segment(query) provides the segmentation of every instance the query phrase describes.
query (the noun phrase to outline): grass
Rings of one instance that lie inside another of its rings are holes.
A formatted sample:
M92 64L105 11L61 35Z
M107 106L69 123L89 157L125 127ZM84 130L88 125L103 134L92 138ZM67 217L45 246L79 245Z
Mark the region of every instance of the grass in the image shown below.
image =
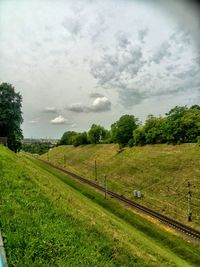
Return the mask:
M112 200L104 200L103 196L57 172L49 167L23 155L16 155L0 146L0 184L1 188L0 209L0 222L9 266L197 266L200 261L199 248L169 233L165 232L160 228L129 211L123 210L119 204Z
M55 148L49 151L49 161L59 166L64 167L64 154L66 158L66 169L93 180L95 179L94 166L95 159L97 163L97 168L98 182L102 184L104 175L107 174L108 188L136 201L161 213L171 217L200 231L200 166L200 149L197 144L169 145L149 145L142 147L125 148L120 154L117 145L90 145L77 147L69 146L63 146ZM187 217L187 204L188 180L192 185L192 203L193 221L188 224ZM142 199L134 199L133 194L133 190L141 190L143 197ZM40 157L47 160L47 153Z

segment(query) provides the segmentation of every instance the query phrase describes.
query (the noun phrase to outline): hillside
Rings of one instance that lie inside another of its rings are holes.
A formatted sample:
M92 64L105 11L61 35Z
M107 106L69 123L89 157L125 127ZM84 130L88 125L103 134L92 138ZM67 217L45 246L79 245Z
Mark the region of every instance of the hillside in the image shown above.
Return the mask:
M99 183L103 184L104 175L107 174L108 188L113 190L125 196L140 202L140 203L156 210L161 213L169 216L199 230L200 230L200 148L197 144L169 145L149 145L141 147L126 148L120 152L116 144L109 145L89 145L76 147L70 146L63 146L52 149L48 153L41 156L42 159L48 160L53 163L90 179L95 180L95 159L97 166L97 178ZM192 222L188 223L187 219L188 209L188 182L191 182L192 200L192 214L193 212ZM143 197L140 199L135 199L133 195L133 190L141 190Z
M120 205L112 200L107 201L99 194L94 192L83 185L73 181L65 176L37 161L23 155L15 154L0 145L0 177L1 195L0 224L9 266L125 266L196 266L200 260L198 247L187 242L169 232L165 232L160 226L156 226L131 212L120 209Z

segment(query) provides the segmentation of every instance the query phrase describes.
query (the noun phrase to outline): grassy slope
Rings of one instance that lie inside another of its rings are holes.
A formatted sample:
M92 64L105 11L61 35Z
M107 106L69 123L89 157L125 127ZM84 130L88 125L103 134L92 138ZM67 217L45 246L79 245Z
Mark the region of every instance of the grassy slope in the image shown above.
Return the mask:
M56 172L30 159L14 154L0 146L0 175L1 196L0 223L3 234L9 266L132 266L195 266L200 262L199 249L183 241L169 233L162 233L160 228L147 223L141 218L128 211L124 212L119 208L119 204L111 201L105 201L102 196Z
M187 194L188 190L187 185L189 180L192 185L192 196L193 222L188 224L200 231L200 151L200 147L195 144L184 144L179 146L165 145L159 145L128 148L118 154L118 146L114 145L88 145L75 148L71 146L63 146L52 149L49 153L49 161L62 167L64 164L64 153L66 156L66 169L70 170L83 176L94 180L94 160L96 159L97 163L98 181L102 184L104 174L107 174L108 180L108 187L130 198L133 198L133 190L141 190L144 196L141 200L136 200L143 204L184 223L187 224ZM47 153L40 158L47 159Z

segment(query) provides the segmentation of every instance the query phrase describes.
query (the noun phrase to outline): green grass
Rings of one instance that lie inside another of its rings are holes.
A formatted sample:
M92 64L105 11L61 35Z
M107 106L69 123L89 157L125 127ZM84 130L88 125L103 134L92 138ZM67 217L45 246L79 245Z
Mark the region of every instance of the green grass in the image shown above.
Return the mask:
M64 167L64 153L66 156L66 169L74 172L92 180L95 180L94 167L94 162L96 159L97 165L98 182L102 184L104 175L107 174L108 185L109 189L113 190L146 206L154 209L159 212L182 222L196 229L200 230L200 148L197 144L169 145L149 145L142 147L125 148L120 154L117 145L90 145L77 147L69 146L63 146L52 149L49 153L49 161L59 166ZM187 217L187 206L188 180L192 185L192 201L193 221L188 224ZM134 199L133 194L133 190L141 190L143 197L142 199ZM47 160L47 153L40 157Z
M22 155L16 155L0 146L0 185L1 189L0 208L0 224L3 235L9 266L133 266L197 266L200 261L199 248L167 232L129 211L123 210L121 205L112 200L104 200L102 195L74 181L43 164Z

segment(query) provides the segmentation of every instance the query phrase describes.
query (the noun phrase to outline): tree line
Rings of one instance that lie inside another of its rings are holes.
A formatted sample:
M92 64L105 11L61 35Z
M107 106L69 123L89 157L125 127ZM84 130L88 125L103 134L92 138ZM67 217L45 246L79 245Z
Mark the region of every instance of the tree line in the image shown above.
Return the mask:
M43 143L37 142L39 143L28 144L24 144L22 145L22 149L23 151L35 154L39 154L40 155L45 153L48 152L49 149L53 147L51 143L45 142L47 143Z
M97 144L102 143L106 144L113 143L118 143L120 147L129 146L134 146L150 144L170 144L193 143L197 142L200 143L200 105L194 105L190 107L184 106L176 106L163 116L156 117L152 115L148 115L144 123L142 123L133 115L124 115L117 120L116 122L112 124L110 130L106 130L102 125L92 124L92 125L88 132L83 132L79 133L74 131L68 131L64 133L57 145L72 145L77 146L85 144Z
M161 144L165 143L170 144L193 143L197 142L200 144L200 105L194 105L190 107L184 106L176 106L163 116L156 117L152 115L148 115L145 122L141 123L134 115L124 115L111 125L110 130L105 129L103 126L93 123L88 132L83 132L79 133L74 131L66 131L57 145L72 145L77 146L85 144L96 144L103 143L107 144L112 143L118 143L120 147L129 146L133 146L149 144ZM10 84L6 83L0 83L0 137L7 137L7 144L10 149L16 152L22 148L22 143L23 135L20 127L23 121L22 112L22 96L18 93L15 92L15 88ZM38 145L26 148L35 152L36 151L40 153L48 148Z
M10 84L6 83L1 83L0 86L0 137L6 137L7 139L7 144L9 148L15 152L19 151L21 149L23 136L20 126L23 122L21 106L22 108L22 96L18 93L15 92L15 88Z

